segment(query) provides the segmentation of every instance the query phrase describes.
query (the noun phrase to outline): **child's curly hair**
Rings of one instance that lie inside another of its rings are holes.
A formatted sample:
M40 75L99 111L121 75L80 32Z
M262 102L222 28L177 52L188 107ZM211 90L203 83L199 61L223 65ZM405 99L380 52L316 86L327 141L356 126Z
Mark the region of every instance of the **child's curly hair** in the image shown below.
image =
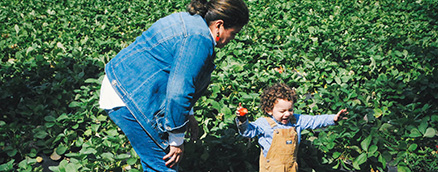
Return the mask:
M296 95L295 90L291 88L287 85L283 83L277 83L269 87L265 88L261 96L261 101L260 105L263 112L266 113L273 110L274 105L277 101L277 99L283 99L295 103L297 99Z

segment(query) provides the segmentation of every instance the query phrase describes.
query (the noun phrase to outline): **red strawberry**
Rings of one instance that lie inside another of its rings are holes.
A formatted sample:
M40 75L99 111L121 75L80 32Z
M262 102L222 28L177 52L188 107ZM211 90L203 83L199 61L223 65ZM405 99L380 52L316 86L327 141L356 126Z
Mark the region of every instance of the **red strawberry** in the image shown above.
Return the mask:
M245 108L240 108L238 111L240 116L245 116L248 112L249 111Z

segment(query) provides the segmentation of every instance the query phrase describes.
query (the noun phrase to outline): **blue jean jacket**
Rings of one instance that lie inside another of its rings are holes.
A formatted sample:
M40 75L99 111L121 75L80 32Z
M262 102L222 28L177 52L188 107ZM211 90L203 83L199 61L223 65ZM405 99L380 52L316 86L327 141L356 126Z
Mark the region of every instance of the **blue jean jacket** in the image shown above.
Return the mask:
M199 98L207 87L210 81L210 77L215 65L213 64L214 56L214 42L207 24L203 18L198 15L191 15L185 12L181 12L172 14L161 19L156 22L130 45L119 52L105 67L105 71L111 84L139 123L152 138L161 148L166 149L168 145L167 132L185 132L185 125L188 121L187 117L191 108Z

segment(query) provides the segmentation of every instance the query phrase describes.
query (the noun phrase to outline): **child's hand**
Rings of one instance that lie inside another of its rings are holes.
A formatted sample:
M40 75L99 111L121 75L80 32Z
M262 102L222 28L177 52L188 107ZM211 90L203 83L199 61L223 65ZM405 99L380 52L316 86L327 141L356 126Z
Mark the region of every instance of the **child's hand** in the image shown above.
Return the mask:
M348 119L348 118L344 116L348 114L348 113L347 109L343 109L339 111L334 118L334 121L337 122L343 119Z
M248 112L248 110L247 109L242 107L241 103L239 103L239 106L236 111L236 115L240 122L242 122L246 121L247 118L246 115Z

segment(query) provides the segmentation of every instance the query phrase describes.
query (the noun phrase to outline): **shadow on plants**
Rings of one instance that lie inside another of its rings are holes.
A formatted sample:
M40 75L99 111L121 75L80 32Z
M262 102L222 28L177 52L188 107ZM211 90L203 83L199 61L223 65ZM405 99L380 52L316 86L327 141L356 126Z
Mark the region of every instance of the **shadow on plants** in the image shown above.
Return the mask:
M199 172L210 171L220 172L235 171L245 171L247 172L258 171L258 157L260 152L255 140L249 140L239 136L235 129L237 127L233 124L229 124L221 129L216 130L213 132L209 132L207 136L195 142L190 142L185 144L185 154L180 166L181 171Z
M61 55L55 59L49 59L40 55L35 55L31 52L28 56L18 59L13 64L2 64L0 71L2 74L0 88L3 92L0 96L0 101L5 103L0 104L2 110L1 127L0 144L6 148L0 150L1 155L0 164L6 163L12 159L18 161L17 163L27 157L35 157L41 154L50 155L58 145L55 140L57 135L63 132L66 126L60 123L56 119L62 114L68 113L73 110L68 106L70 102L74 100L75 96L74 90L83 85L86 78L97 76L100 72L100 64L95 60L86 60L70 57L69 54L65 55ZM29 62L24 58L30 58ZM76 133L71 136L75 137Z

